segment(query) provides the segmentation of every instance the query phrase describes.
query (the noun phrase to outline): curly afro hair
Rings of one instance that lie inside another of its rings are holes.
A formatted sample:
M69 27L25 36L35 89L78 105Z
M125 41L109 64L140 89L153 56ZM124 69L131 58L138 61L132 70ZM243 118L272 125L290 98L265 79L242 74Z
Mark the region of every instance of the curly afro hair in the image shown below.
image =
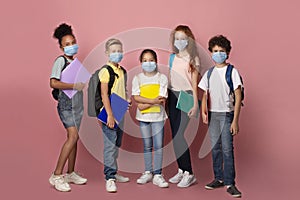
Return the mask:
M230 53L231 49L231 43L225 36L221 35L216 35L218 36L215 36L210 39L208 44L209 46L208 50L211 52L212 52L212 48L216 46L216 45L225 49L227 53Z
M53 36L54 38L58 39L59 44L61 45L62 38L67 35L73 35L71 36L75 37L72 30L71 26L66 24L67 23L63 23L59 25L55 30Z

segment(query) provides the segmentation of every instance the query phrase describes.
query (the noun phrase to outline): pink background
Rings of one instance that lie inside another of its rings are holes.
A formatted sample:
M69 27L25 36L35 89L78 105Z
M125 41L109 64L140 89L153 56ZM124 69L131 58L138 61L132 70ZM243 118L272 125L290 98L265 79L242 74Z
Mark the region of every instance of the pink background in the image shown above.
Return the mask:
M80 46L78 57L82 61L96 45L113 35L120 32L135 28L150 27L174 28L178 24L186 24L191 27L199 44L206 48L208 39L213 35L222 33L232 41L233 48L230 60L243 75L246 88L246 105L242 110L240 121L241 131L235 140L237 183L245 199L297 199L296 187L300 181L299 171L300 167L299 126L297 129L299 107L298 68L300 30L299 25L300 14L299 9L300 3L296 0L283 1L233 0L187 0L183 1L155 0L146 2L137 0L125 1L57 1L39 1L29 0L25 1L3 1L0 9L1 33L0 41L1 47L1 116L0 164L1 168L0 197L6 199L32 198L37 199L127 199L131 198L162 199L181 199L185 196L191 199L232 199L224 190L206 191L203 187L212 177L211 158L198 159L198 153L206 126L200 125L197 138L192 145L193 167L199 183L187 189L179 189L173 185L168 189L162 190L150 184L143 186L136 185L135 181L139 174L126 174L133 180L128 184L119 184L119 193L111 195L105 192L102 172L103 166L89 154L80 142L79 147L77 169L90 180L86 186L73 186L71 193L59 193L49 186L48 179L54 168L60 147L65 139L65 134L56 111L56 103L50 96L49 77L54 59L61 53L56 42L52 37L53 30L60 22L71 23ZM163 171L168 179L177 170L174 164ZM125 146L130 146L130 141Z

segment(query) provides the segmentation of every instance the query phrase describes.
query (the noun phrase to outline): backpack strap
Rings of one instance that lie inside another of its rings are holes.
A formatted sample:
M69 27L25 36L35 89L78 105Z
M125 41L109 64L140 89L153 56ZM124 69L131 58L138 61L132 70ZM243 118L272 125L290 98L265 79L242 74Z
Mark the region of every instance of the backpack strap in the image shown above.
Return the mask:
M125 88L127 88L127 72L125 68L121 66L120 66L123 71L124 75Z
M208 87L208 91L209 89L209 80L211 76L212 72L214 68L215 67L211 67L208 71L207 73Z
M64 65L61 71L62 71L70 64L66 57L63 55L61 55L57 57L56 60L61 57L64 59Z
M56 100L58 100L58 96L61 90L59 89L53 88L52 93L53 98ZM64 59L64 65L61 71L62 72L69 64L69 63L65 56L63 55L61 55L57 57L56 60L61 57Z
M115 73L112 67L108 65L104 65L103 68L106 68L108 70L109 74L108 90L108 95L111 95L111 89L113 86L115 79L115 77L119 78L118 74Z
M226 81L230 89L230 95L231 93L234 97L234 90L232 78L232 73L234 66L230 64L229 64L226 71ZM244 99L244 93L243 80L240 74L239 78L240 77L242 85L241 88L241 100L243 101ZM243 102L240 103L242 104L240 105L244 106ZM234 102L235 104L235 100L234 98Z
M172 68L174 59L176 54L175 53L171 53L173 54L170 54L169 61L169 67L171 71Z
M62 69L62 71L70 64L66 57L64 56L60 56L64 58L65 63Z
M232 77L232 71L234 67L233 65L229 64L226 71L226 76L225 74L226 81L230 89L230 94L233 94L234 92Z
M108 70L109 74L108 90L108 95L111 95L111 90L115 81L116 76L118 79L119 77L119 75L115 73L112 67L108 65L105 65L101 68L106 68ZM120 66L123 71L124 75L125 86L126 88L127 80L127 73L126 69L121 66Z

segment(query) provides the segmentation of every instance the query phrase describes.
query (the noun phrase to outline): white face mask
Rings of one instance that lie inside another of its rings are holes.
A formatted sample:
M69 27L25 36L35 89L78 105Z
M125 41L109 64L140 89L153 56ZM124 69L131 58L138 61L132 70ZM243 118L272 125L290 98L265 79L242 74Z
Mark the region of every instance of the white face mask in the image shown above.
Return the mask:
M220 64L224 63L227 58L227 53L225 52L215 52L212 54L212 58L216 63Z
M121 61L123 57L123 53L119 52L114 52L116 53L111 53L109 56L109 60L112 62L117 63L121 62Z
M73 55L77 54L78 48L79 48L77 44L73 44L75 45L67 46L66 46L63 48L64 50L65 55L69 56L73 56Z
M184 39L185 40L176 40L174 41L174 45L179 51L183 51L187 46L188 44L188 40Z
M155 71L156 67L157 67L155 62L143 62L142 65L142 69L147 72L151 72L150 73L154 71Z

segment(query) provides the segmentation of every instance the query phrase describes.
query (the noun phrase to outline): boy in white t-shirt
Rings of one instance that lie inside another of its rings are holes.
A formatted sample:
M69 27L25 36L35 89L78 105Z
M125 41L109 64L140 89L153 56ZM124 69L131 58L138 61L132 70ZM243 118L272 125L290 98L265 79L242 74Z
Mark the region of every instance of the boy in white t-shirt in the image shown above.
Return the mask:
M242 97L241 94L242 81L237 70L233 67L231 76L232 78L234 94L229 93L231 92L226 80L226 71L229 65L226 61L231 49L231 43L227 38L221 35L217 35L209 40L209 50L215 63L215 65L209 76L209 70L204 74L198 86L200 88L205 91L202 100L202 113L203 123L208 124L210 128L208 128L211 140L212 148L213 167L215 179L210 183L205 186L205 188L210 190L225 186L227 187L227 192L234 197L241 197L241 193L235 185L235 171L233 145L233 138L239 131L239 125L238 123Z

